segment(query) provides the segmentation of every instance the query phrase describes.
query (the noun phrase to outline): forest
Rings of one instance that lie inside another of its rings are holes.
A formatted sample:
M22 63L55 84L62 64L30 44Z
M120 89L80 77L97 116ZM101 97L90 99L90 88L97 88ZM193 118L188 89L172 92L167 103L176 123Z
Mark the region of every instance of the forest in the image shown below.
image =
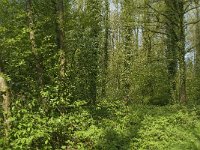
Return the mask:
M200 0L0 0L0 150L136 150L200 150Z

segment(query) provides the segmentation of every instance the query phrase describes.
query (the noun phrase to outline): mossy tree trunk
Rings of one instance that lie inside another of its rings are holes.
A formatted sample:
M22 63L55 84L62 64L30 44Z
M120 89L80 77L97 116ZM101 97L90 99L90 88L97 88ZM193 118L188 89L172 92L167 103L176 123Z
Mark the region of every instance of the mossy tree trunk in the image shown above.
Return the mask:
M46 103L46 102L42 97L40 93L44 86L43 72L42 61L39 57L39 54L36 42L36 37L35 30L36 30L34 19L33 2L32 0L27 0L26 2L27 8L27 12L29 28L29 40L31 44L31 51L34 57L35 62L35 66L34 66L36 73L35 72L36 76L35 77L37 85L36 86L36 87L38 91L39 98L42 102L43 107L45 107Z
M5 132L4 130L6 141L7 143L8 141L8 139L10 127L10 120L9 120L11 115L10 108L10 97L8 85L7 86L6 80L4 76L5 75L1 75L0 73L0 95L3 101L2 102L3 113L4 121L4 126Z
M179 0L175 1L171 0L165 0L166 8L166 29L167 37L166 44L167 46L166 55L168 62L168 74L170 85L170 89L171 97L172 101L178 100L179 102L184 103L187 101L186 90L186 73L185 52L185 34L184 13L185 15L184 8L184 4L183 0Z
M185 53L186 55L185 48L185 33L184 16L184 4L183 0L179 0L177 3L177 8L178 6L177 12L179 17L178 22L179 23L178 26L179 26L178 35L179 43L178 41L179 51L179 68L180 72L179 83L179 101L183 104L187 102L186 87L186 70Z
M195 91L196 92L195 95L195 100L196 100L199 105L200 103L200 99L199 101L200 93L200 84L199 86L200 82L200 39L199 41L200 37L200 21L199 23L200 17L199 4L200 4L199 0L195 0L196 13L196 17L195 32L195 80L196 84L195 82L196 87L194 88L196 88Z
M124 66L123 83L122 81L123 89L123 97L126 103L129 101L130 101L130 97L131 81L131 69L133 62L132 64L133 44L133 28L134 30L132 16L133 16L132 12L132 8L131 1L129 0L126 1L125 0L122 6L123 10L122 8L123 29L123 33L124 45L123 43L124 49Z
M107 79L108 63L108 59L109 53L108 55L109 43L109 12L110 14L109 8L110 10L109 5L109 1L107 0L105 0L105 19L104 17L105 21L104 19L105 27L104 40L103 55L103 74L102 89L102 97L104 98L106 95L106 87L107 81L106 77Z

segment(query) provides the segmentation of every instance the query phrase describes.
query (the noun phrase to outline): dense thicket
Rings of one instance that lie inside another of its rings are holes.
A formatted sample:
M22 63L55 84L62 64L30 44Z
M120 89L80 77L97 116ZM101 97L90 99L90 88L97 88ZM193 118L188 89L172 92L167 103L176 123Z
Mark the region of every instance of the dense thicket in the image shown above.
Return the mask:
M39 149L166 149L170 147L177 149L199 149L200 125L198 106L200 102L200 6L199 0L101 0L0 0L0 98L1 102L0 115L0 149Z

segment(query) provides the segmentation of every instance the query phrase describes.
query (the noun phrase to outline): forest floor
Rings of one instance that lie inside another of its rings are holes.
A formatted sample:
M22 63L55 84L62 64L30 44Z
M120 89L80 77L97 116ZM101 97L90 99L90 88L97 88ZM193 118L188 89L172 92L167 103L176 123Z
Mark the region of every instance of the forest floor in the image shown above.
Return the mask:
M122 106L118 105L117 107L113 107L109 109L101 110L105 114L97 116L104 116L103 118L99 117L96 118L97 125L94 127L99 130L94 135L95 139L97 138L97 149L114 150L127 150L131 149L136 150L145 150L149 149L156 150L163 150L167 149L172 150L191 150L195 149L200 150L200 110L198 106L194 106L190 108L178 105L162 106L163 107L155 106L134 105L130 106ZM89 128L87 131L89 132L95 128L92 126L93 129ZM98 139L95 135L99 135Z
M94 108L83 106L77 106L66 115L50 116L52 115L46 116L39 113L22 110L19 113L16 118L13 118L12 129L10 144L11 149L30 149L33 147L41 149L68 149L73 150L77 149L84 150L145 150L200 150L200 106L187 107L178 105L160 106L138 105L134 104L127 106L123 105L119 102L103 102Z

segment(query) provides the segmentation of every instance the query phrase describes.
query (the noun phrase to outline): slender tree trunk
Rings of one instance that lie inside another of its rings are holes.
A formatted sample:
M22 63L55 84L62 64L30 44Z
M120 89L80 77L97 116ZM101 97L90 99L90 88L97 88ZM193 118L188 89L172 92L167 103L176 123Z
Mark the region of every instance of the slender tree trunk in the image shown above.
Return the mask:
M136 27L135 31L136 37L135 41L136 45L136 56L133 58L136 58L138 54L139 48L139 27Z
M107 76L108 62L108 54L109 38L109 1L107 0L105 0L105 8L106 6L105 10L106 8L105 12L106 10L105 17L105 33L104 37L105 35L104 40L104 51L103 55L104 53L103 66L103 75L102 90L102 97L105 97L106 95L106 87L107 79L106 81Z
M152 56L151 52L152 54L151 50L152 52L151 40L152 40L150 36L150 34L148 30L148 24L150 21L150 16L148 14L148 8L149 0L145 0L145 5L143 5L147 8L144 10L144 19L143 17L144 23L143 38L143 46L144 50L146 53L147 59L147 63L150 63L151 61L151 54Z
M124 91L124 95L125 93L124 97L126 104L130 99L130 91L131 85L130 81L131 73L131 49L130 45L131 39L131 34L132 30L129 26L129 28L127 28L125 32L126 32L125 35L126 33L125 38L125 58L124 62L125 76L123 89Z
M195 45L196 49L195 62L195 72L197 76L200 72L200 39L199 41L200 35L200 24L198 21L195 26ZM196 12L196 19L197 21L200 20L200 16L199 7L198 8L199 4L199 0L195 0Z
M64 45L64 5L63 0L57 0L55 1L56 15L56 33L57 47L59 51L60 61L60 76L62 80L64 79L65 75L66 56L64 48L65 48Z
M11 115L10 108L10 99L9 90L5 79L3 75L0 74L0 96L1 96L3 100L2 105L3 110L4 124L5 134L6 142L8 145L7 141L8 143L8 139L10 127L10 123L9 119Z
M66 95L67 97L66 92L63 91L68 89L66 89L67 80L66 82L66 74L65 76L66 70L66 64L67 66L66 58L66 54L64 40L64 6L64 1L62 0L53 0L53 2L55 9L55 13L56 21L55 19L56 35L56 42L57 48L59 55L58 65L59 67L59 89L58 94L60 98L61 99L65 97Z
M199 86L200 82L200 39L199 41L200 37L200 24L198 21L195 26L195 47L196 51L195 52L195 67L194 65L195 71L195 78L196 92L195 90L196 94L195 92L197 102L199 105L200 101L199 99L200 95L200 84ZM196 12L196 19L197 21L200 20L200 14L199 7L198 7L200 3L199 0L195 0Z
M181 40L180 42L181 42L179 55L179 59L180 73L180 77L179 81L180 79L179 92L179 100L181 103L185 103L187 102L186 87L186 70L185 55L185 41L183 36Z
M29 22L29 39L31 44L32 54L34 55L34 59L36 64L35 66L36 74L35 72L36 76L37 77L35 77L37 81L37 85L36 89L38 90L39 100L41 100L43 109L46 110L46 100L41 96L40 91L43 90L44 85L43 78L43 74L42 59L41 61L38 55L38 53L35 34L35 26L34 22L33 7L33 2L34 1L30 0L25 1L27 2L27 11Z
M179 61L180 73L180 77L179 81L180 79L179 92L179 100L181 103L185 103L187 102L186 87L186 71L185 54L185 40L184 17L184 5L183 0L179 0L178 2L178 6L179 10L178 9L179 19L179 30L178 34L179 40Z
M89 58L88 65L90 67L87 67L88 77L88 99L90 102L90 104L94 105L96 104L97 96L97 88L98 70L99 51L100 46L99 45L99 36L101 31L100 20L103 19L99 16L101 16L101 1L97 0L88 0L87 3L87 14L89 19L88 22L88 26L91 30L89 32L89 37L91 42L88 46L88 50L87 54Z
M152 43L151 33L147 30L151 27L148 26L151 21L151 19L149 15L149 10L148 8L149 0L145 0L145 1L144 5L146 9L144 11L143 22L144 20L143 39L143 46L144 52L146 55L146 61L147 65L151 65L152 55L152 45L151 41ZM153 78L151 76L147 76L146 84L148 85L148 86L146 90L148 91L148 94L152 99L154 95L153 83L154 84L153 82ZM150 70L147 71L151 72L152 72L152 71L151 67L146 68Z
M35 38L35 27L34 22L33 9L32 0L27 0L27 11L29 22L29 32L32 52L35 58L36 66L35 65L36 69L37 73L36 71L38 82L38 87L43 87L43 70L41 64L41 60L39 60L37 48Z
M123 23L124 32L123 30L124 38L124 74L123 89L124 99L127 104L130 100L130 96L131 80L131 74L132 56L132 35L133 30L132 21L132 16L130 4L131 1L125 1L124 3L122 15L123 16L123 20L124 24Z

